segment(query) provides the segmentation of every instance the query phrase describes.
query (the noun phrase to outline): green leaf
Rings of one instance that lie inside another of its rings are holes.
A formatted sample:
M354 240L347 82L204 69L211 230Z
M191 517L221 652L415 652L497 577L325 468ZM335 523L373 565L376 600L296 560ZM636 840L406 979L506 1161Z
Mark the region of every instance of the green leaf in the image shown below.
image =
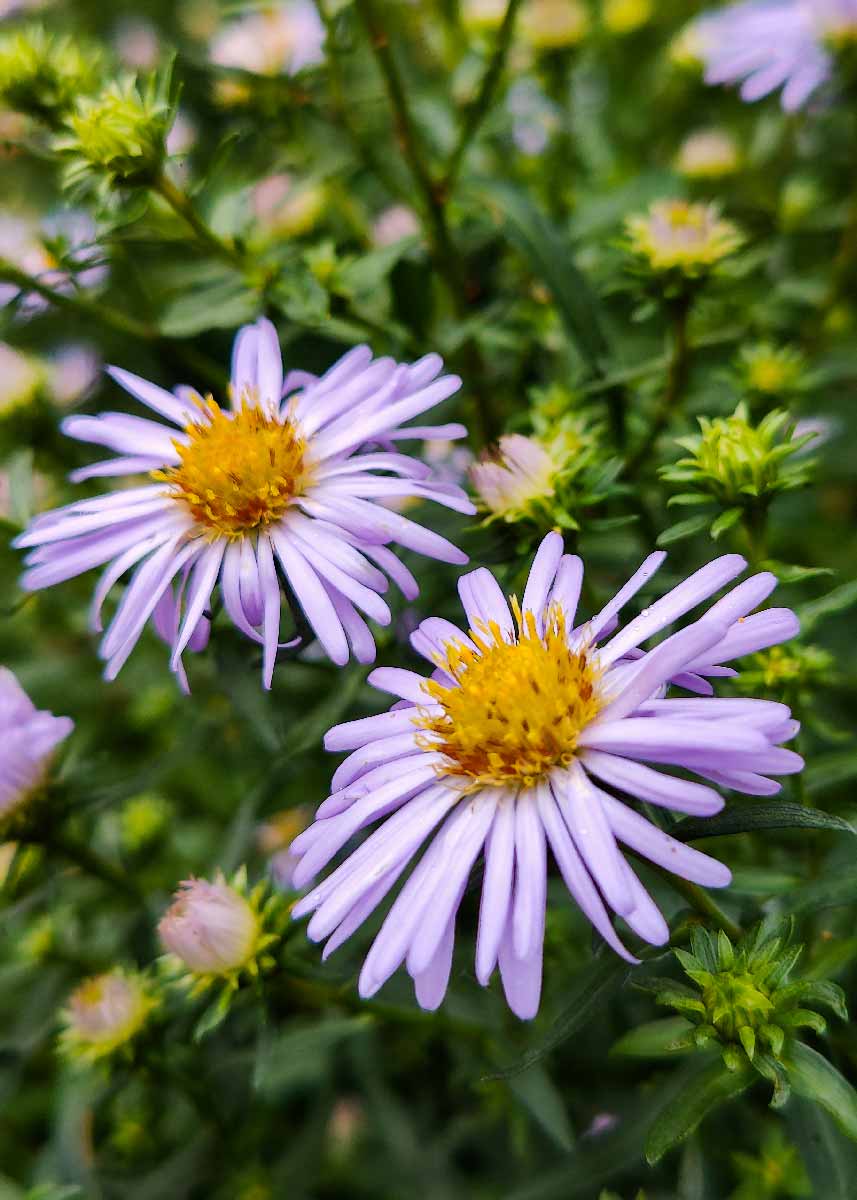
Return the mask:
M492 182L479 185L483 198L499 210L505 220L505 228L508 238L523 254L533 271L550 289L567 332L593 375L603 377L604 365L609 349L601 324L600 303L586 277L573 262L573 249L523 191L504 183Z
M701 514L671 525L658 536L656 544L660 547L667 546L704 530L709 525L709 516Z
M828 1200L854 1200L853 1182L857 1175L857 1148L841 1134L836 1125L821 1107L794 1094L783 1114L790 1137L798 1149L814 1189L808 1194Z
M857 778L857 749L841 750L818 756L809 762L804 772L804 782L808 794L815 795Z
M827 1111L843 1132L853 1140L857 1141L857 1091L828 1060L812 1048L801 1042L794 1042L783 1061L788 1069L793 1091L818 1104Z
M574 1145L574 1136L562 1097L543 1066L537 1065L526 1072L510 1079L508 1085L511 1090L537 1122L560 1148L568 1153Z
M652 1165L659 1161L669 1150L687 1138L708 1114L720 1105L738 1096L752 1084L757 1077L749 1065L730 1072L719 1056L716 1060L699 1063L687 1076L681 1089L657 1116L650 1130L646 1144L646 1159Z
M835 572L828 568L810 568L795 564L789 564L773 560L766 560L760 565L763 569L772 571L777 577L781 583L787 584L801 582L818 577L831 575Z
M327 293L309 269L303 264L296 263L289 266L284 274L276 282L270 291L271 298L284 314L297 324L312 327L320 325L325 319L329 310L329 298Z
M255 318L259 309L259 299L256 293L247 288L240 276L230 271L225 271L164 304L159 321L159 331L167 337L189 337L210 329L231 329Z
M805 635L812 631L817 624L825 618L843 611L857 604L857 579L842 584L825 595L815 600L800 606L797 611L801 626L801 632Z
M232 998L234 993L232 989L225 987L220 991L218 996L205 1010L194 1027L193 1034L193 1041L198 1042L220 1025L229 1013Z
M280 1036L268 1039L261 1044L253 1076L254 1087L265 1095L273 1096L312 1084L324 1076L328 1068L333 1051L343 1040L366 1034L372 1027L372 1017L368 1015L330 1020L290 1031Z
M645 1023L627 1032L611 1047L610 1055L638 1058L653 1058L668 1057L695 1048L691 1035L694 1026L682 1016L665 1018Z
M602 1009L607 999L620 988L630 973L629 965L614 955L605 953L598 956L573 979L567 1004L539 1046L529 1050L515 1063L497 1072L484 1076L485 1080L509 1079L528 1069L543 1058L552 1050L579 1030L594 1014Z
M742 509L739 507L734 507L726 510L717 517L711 524L709 531L711 537L716 540L724 533L734 526L740 519L742 515Z
M841 818L821 810L807 808L801 805L783 802L749 806L739 805L727 805L720 813L708 818L684 818L669 830L671 835L685 842L703 838L730 835L761 830L797 828L823 829L838 832L857 833L850 824Z
M846 868L840 868L835 875L831 875L818 881L804 885L796 889L792 895L780 902L782 909L785 913L795 914L820 910L826 908L850 904L857 901L857 865Z

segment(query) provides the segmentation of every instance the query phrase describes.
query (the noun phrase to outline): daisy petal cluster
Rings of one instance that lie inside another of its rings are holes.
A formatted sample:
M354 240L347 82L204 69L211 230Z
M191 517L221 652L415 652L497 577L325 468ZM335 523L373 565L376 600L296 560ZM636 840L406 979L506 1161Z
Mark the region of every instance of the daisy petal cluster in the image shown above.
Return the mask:
M689 278L707 274L723 259L739 248L742 242L741 234L733 223L720 217L716 205L689 203L683 200L663 200L654 202L646 213L632 216L625 220L628 248L641 264L656 274L676 272Z
M832 60L826 44L854 34L857 29L857 3L853 0L747 0L706 14L696 23L699 51L705 65L705 80L711 84L741 84L741 96L745 101L752 102L781 89L781 103L784 111L793 111L802 107L831 74Z
M52 756L57 746L73 731L73 723L69 717L57 717L46 711L38 712L10 670L0 667L0 824L4 824L20 810L45 781Z
M389 712L333 727L324 739L327 750L351 752L333 775L333 791L291 849L302 858L294 873L295 887L308 886L359 832L380 821L373 833L294 906L295 917L313 913L307 932L313 940L326 939L325 958L350 937L398 883L424 843L429 843L392 904L362 967L360 995L371 997L404 961L414 981L418 1000L425 1009L439 1006L448 984L458 910L475 860L484 855L484 877L476 947L476 976L485 986L498 965L507 1001L519 1018L534 1017L540 1000L548 848L572 897L608 944L628 961L636 961L612 927L611 910L643 941L660 945L669 939L668 925L620 847L707 888L728 885L731 872L719 862L675 840L633 808L635 801L698 816L714 815L724 803L712 784L755 795L772 795L780 788L770 776L800 771L803 759L781 745L798 730L787 706L764 700L714 697L710 678L736 674L726 663L796 635L798 619L786 608L754 612L776 587L776 577L764 571L729 589L702 617L647 650L642 646L728 585L747 567L742 556L729 554L710 562L618 629L619 612L650 579L666 556L653 553L600 612L585 622L577 615L584 565L550 532L535 555L522 600L508 602L492 573L480 568L458 583L468 629L436 617L425 619L411 637L413 648L432 665L431 676L394 668L374 670L369 682L398 698ZM698 694L692 697L666 695L670 685ZM663 772L676 767L698 779Z
M435 479L427 465L396 450L401 439L456 439L466 432L461 425L405 425L452 394L461 386L458 377L441 375L442 360L432 353L410 365L374 357L367 346L354 347L320 378L301 370L284 374L277 333L268 320L241 329L234 344L229 408L182 385L171 392L117 367L109 368L112 379L158 416L158 420L115 412L66 418L62 427L69 436L109 448L116 456L76 472L72 479L149 474L150 481L42 514L15 543L31 551L21 585L28 591L48 587L99 566L105 568L92 598L91 627L100 632L104 600L124 574L134 572L100 646L107 679L115 678L149 621L171 648L171 667L186 688L182 654L204 648L209 638L212 597L217 585L227 614L239 631L262 646L264 687L270 687L280 640L281 574L327 655L336 663L374 660L375 642L363 614L384 625L392 620L383 596L391 578L409 600L418 595L416 580L389 548L392 543L448 563L466 563L466 556L445 538L384 506L384 501L404 497L429 499L468 515L475 510L461 488Z

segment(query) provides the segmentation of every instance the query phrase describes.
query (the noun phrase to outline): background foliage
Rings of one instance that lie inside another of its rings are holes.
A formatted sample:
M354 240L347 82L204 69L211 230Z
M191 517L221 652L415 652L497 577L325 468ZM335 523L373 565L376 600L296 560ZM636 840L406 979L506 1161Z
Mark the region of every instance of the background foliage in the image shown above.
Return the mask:
M460 937L449 998L435 1016L417 1010L406 982L394 977L376 1002L360 1003L353 985L365 936L323 965L299 926L288 928L264 985L240 989L223 1024L199 1039L206 1004L172 996L152 1039L107 1073L66 1066L56 1055L57 1012L76 983L116 962L147 967L160 953L154 928L178 880L246 865L254 881L269 871L278 814L299 825L326 795L331 766L319 745L329 724L380 710L358 664L341 671L310 653L278 667L271 695L260 692L256 651L225 625L191 667L192 698L176 691L163 646L147 634L115 684L103 684L85 619L91 584L86 577L22 600L10 539L36 510L72 497L65 475L91 458L57 429L64 412L121 408L120 392L102 374L76 382L59 350L70 345L170 386L181 380L222 391L233 330L264 311L277 323L287 364L320 371L356 341L406 360L436 348L465 381L446 411L468 421L475 453L503 432L548 434L569 420L588 438L579 471L572 460L554 501L520 521L470 522L434 511L428 517L516 590L543 529L560 523L588 562L588 608L596 609L656 543L670 547L664 585L730 547L779 573L778 600L802 614L801 645L747 663L742 687L793 705L808 769L772 801L737 799L702 831L736 878L722 902L729 921L748 927L764 915L795 916L804 976L837 980L854 1001L857 864L850 822L857 757L851 737L856 675L850 608L856 600L857 426L854 179L857 115L847 79L799 116L704 86L698 67L677 62L669 47L697 6L678 2L626 5L639 21L616 21L617 4L588 6L589 31L573 44L541 51L527 34L526 4L512 5L504 23L474 22L475 4L325 1L326 60L291 76L217 68L207 53L215 29L251 6L195 0L102 4L73 0L36 14L48 30L101 44L108 78L128 60L158 69L165 103L177 103L184 137L166 167L172 186L99 187L65 167L37 119L1 113L0 281L6 280L0 337L19 354L0 371L0 654L39 705L76 720L42 844L5 845L0 938L0 1198L67 1198L466 1197L650 1197L853 1197L857 1152L840 1127L852 1094L821 1104L796 1096L775 1113L762 1081L713 1113L696 1134L650 1167L645 1140L699 1063L610 1047L664 1012L593 937L560 886L547 912L545 991L539 1018L525 1027L471 977L472 948ZM746 237L725 268L701 287L680 330L666 282L630 269L622 222L662 196L716 202ZM724 474L681 473L701 416L727 419L741 402L751 427L775 409L773 441L799 419L822 420L827 440L798 448L760 491L730 494ZM380 663L409 665L408 631L422 615L457 612L453 570L421 562L421 598L378 637ZM68 211L82 214L88 280L52 289L48 261L15 268L14 220L38 227L53 267L68 267ZM719 178L694 179L675 165L685 137L714 125L734 139L739 165ZM805 1037L849 1079L857 1067L855 1026L833 1019L826 1035ZM662 879L646 877L679 939L688 903ZM792 369L763 388L751 363L783 349ZM392 242L377 223L394 203L408 209ZM633 974L682 977L668 953ZM275 175L273 213L257 188ZM472 895L460 927L475 928ZM0 30L33 21L13 12Z

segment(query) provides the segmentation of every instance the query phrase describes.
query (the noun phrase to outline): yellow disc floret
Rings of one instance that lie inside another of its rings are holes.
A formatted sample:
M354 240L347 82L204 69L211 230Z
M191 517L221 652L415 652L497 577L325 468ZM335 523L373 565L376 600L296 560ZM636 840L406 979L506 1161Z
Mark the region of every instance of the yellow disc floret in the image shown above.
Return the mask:
M245 405L233 413L223 410L209 397L203 404L204 420L186 427L187 443L174 442L180 457L179 465L152 474L172 485L175 498L187 506L196 520L214 535L235 538L280 519L292 501L310 482L305 460L306 444L295 422L271 417L258 407Z
M473 647L452 639L437 663L456 685L430 680L424 686L428 696L444 710L440 715L421 714L418 719L421 746L444 754L443 774L462 778L471 787L510 784L529 786L557 766L568 766L574 757L579 734L593 720L602 705L597 690L598 672L584 649L570 649L564 611L556 606L546 614L544 635L540 635L533 612L522 613L515 599L511 600L517 627L515 638L508 642L496 622L469 632Z

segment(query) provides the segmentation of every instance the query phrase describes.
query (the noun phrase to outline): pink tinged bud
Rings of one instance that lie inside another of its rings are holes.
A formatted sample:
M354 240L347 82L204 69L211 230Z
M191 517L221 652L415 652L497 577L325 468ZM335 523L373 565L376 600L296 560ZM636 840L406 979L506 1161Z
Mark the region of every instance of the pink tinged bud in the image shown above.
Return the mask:
M90 1059L106 1055L134 1037L143 1026L156 1002L141 977L117 969L85 980L72 994L64 1013L65 1027L62 1039L68 1051Z
M260 930L258 918L251 904L219 874L214 883L199 879L191 879L180 884L173 903L159 923L158 930L165 948L179 958L192 973L203 975L226 975L245 966L255 955Z

